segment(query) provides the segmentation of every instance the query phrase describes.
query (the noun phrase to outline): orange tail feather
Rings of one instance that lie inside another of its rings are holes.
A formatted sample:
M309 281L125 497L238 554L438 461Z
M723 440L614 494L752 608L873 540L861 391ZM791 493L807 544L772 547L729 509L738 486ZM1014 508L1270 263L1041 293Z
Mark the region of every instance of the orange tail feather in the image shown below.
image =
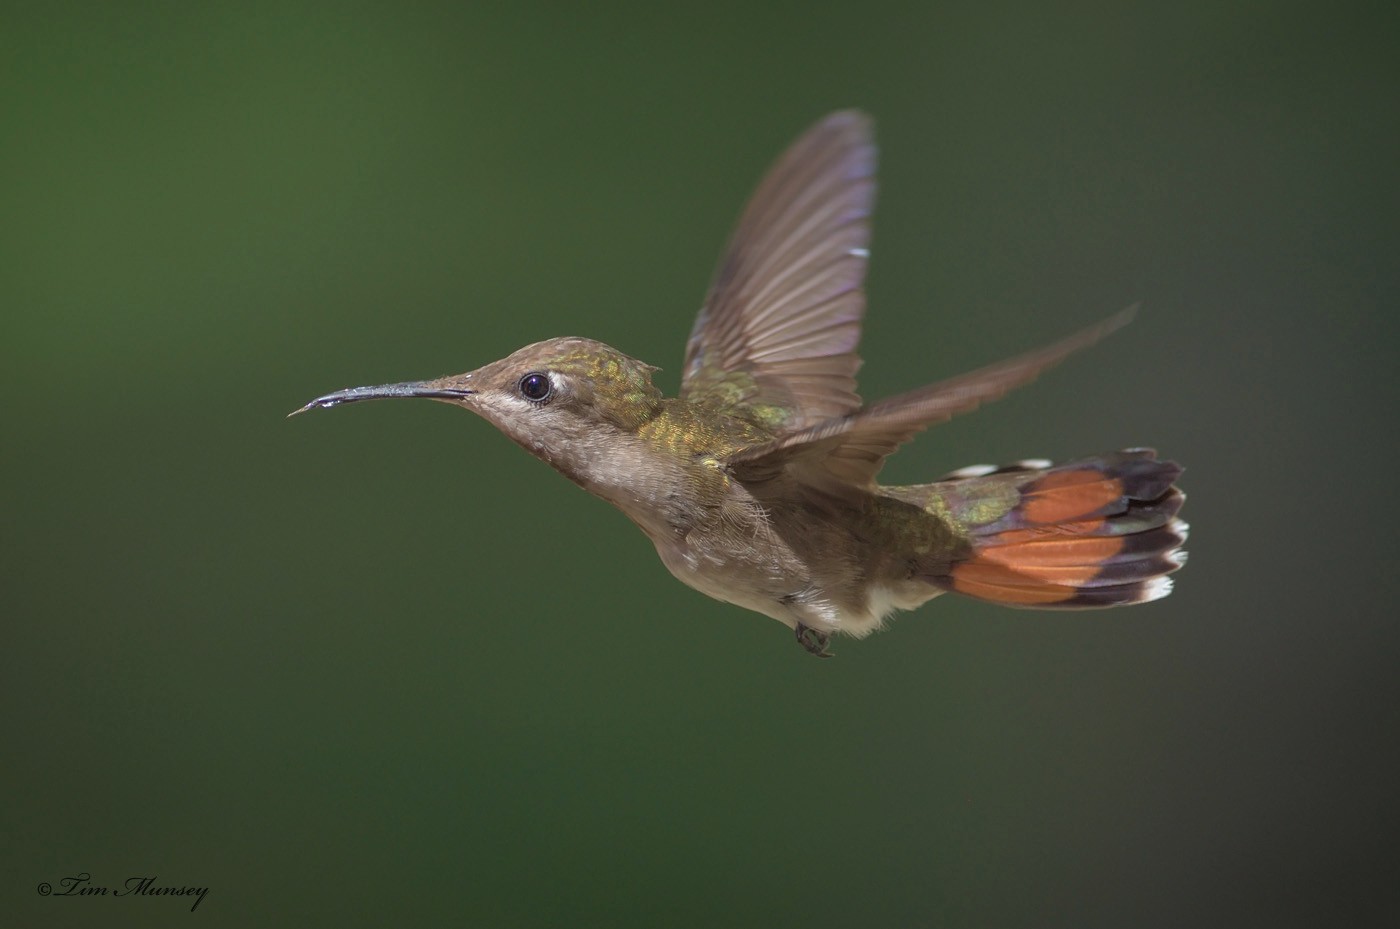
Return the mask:
M1038 608L1096 608L1144 602L1166 596L1172 589L1168 575L1184 565L1187 525L1175 517L1186 496L1173 485L1182 469L1172 461L1158 461L1150 449L1132 449L1047 468L1016 466L1003 471L957 478L947 483L947 497L955 502L954 512L975 513L980 496L1004 498L1011 488L1019 495L1014 505L991 522L966 524L974 545L972 556L955 563L940 583L954 592L1011 606Z

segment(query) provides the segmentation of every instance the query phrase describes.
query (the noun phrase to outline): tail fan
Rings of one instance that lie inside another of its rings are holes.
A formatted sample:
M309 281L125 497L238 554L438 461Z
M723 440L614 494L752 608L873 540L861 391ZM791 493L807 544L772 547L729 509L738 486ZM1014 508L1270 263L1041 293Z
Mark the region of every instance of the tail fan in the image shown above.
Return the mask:
M954 563L939 585L966 596L1016 607L1059 609L1098 608L1146 602L1167 596L1173 587L1169 576L1186 562L1183 546L1189 527L1176 516L1186 496L1173 485L1183 469L1174 462L1157 460L1152 449L1130 449L1049 467L1042 461L1024 462L996 470L962 469L935 485L950 511L967 528L974 548L969 557Z

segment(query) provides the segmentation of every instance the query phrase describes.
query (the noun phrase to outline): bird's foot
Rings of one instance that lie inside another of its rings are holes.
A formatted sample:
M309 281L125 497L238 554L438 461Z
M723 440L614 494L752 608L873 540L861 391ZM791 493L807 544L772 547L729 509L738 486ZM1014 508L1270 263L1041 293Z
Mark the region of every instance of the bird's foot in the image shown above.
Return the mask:
M835 656L826 648L832 636L799 622L794 629L797 642L808 652L820 658L829 658Z

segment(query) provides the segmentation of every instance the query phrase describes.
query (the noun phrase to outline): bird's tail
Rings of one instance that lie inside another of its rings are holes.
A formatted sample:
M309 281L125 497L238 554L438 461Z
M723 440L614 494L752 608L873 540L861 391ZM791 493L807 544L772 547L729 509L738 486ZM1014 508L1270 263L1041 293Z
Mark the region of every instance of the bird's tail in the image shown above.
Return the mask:
M1187 524L1175 517L1186 496L1173 485L1183 469L1174 462L1157 460L1152 449L1130 449L1052 466L1045 461L1024 462L1004 468L972 468L953 473L934 485L949 514L968 531L973 550L935 581L950 591L1005 605L1032 608L1096 608L1145 602L1166 596L1173 589L1168 575L1184 565Z

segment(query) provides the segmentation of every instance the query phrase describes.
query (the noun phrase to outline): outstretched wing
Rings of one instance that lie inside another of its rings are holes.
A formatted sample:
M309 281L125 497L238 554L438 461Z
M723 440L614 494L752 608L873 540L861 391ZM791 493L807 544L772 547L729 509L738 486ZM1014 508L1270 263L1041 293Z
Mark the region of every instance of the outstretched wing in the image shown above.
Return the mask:
M874 196L876 155L870 119L857 111L831 113L800 137L781 157L762 180L733 233L687 345L681 396L688 401L731 409L781 432L795 430L857 410L860 404L853 378L861 362L856 352L865 302L862 286L868 258L869 220Z
M738 451L726 460L731 472L742 481L765 481L787 468L805 483L871 487L886 457L920 431L1001 396L1128 323L1137 311L1134 306L1050 346L876 403L866 409Z

